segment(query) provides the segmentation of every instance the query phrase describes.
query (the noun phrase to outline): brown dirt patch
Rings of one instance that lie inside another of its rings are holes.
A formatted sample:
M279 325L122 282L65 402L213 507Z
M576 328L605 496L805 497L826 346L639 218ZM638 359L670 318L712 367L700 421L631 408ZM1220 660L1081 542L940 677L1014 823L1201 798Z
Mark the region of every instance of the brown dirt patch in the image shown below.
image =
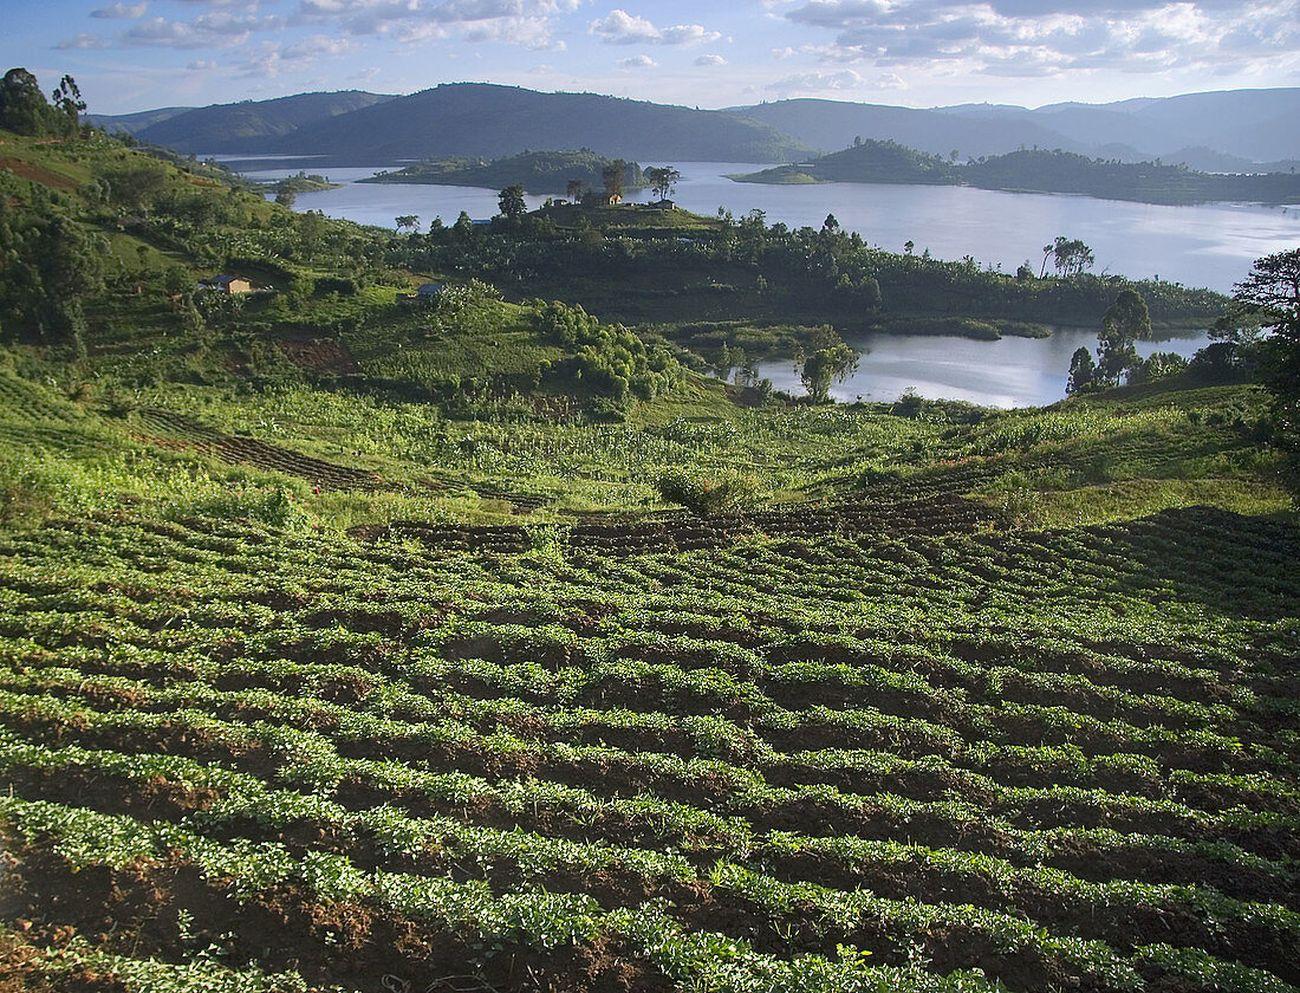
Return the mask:
M77 183L73 180L43 167L27 161L7 156L0 156L0 168L11 172L20 177L51 188L67 191L76 189Z

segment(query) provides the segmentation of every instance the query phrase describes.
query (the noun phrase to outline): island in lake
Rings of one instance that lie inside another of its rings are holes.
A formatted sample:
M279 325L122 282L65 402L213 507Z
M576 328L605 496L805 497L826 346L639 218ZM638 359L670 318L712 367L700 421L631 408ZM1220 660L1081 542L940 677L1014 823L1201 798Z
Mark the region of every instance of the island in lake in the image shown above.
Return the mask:
M495 189L518 185L530 193L574 195L575 183L585 190L600 190L606 188L605 170L622 167L621 191L643 190L648 184L641 166L635 162L607 158L587 149L554 151L530 151L494 159L476 158L452 158L418 163L395 171L385 171L361 182L468 186Z
M1276 204L1300 201L1300 176L1293 172L1219 174L1194 171L1183 165L1166 165L1158 161L1133 163L1100 159L1058 150L1027 149L958 162L955 152L947 158L914 149L893 141L857 139L852 147L808 161L730 177L739 182L791 185L835 182L961 185L1001 191L1070 194L1161 204L1187 204L1218 201Z

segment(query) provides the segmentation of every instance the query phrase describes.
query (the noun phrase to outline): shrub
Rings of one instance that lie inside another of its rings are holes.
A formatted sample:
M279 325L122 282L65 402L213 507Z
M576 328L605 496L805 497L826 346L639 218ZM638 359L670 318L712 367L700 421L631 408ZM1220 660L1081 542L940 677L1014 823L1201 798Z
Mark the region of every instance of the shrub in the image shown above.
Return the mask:
M755 503L759 490L759 482L751 475L733 472L728 472L713 476L693 474L680 470L670 470L660 476L656 484L659 495L665 502L676 503L701 516L715 516L738 513Z

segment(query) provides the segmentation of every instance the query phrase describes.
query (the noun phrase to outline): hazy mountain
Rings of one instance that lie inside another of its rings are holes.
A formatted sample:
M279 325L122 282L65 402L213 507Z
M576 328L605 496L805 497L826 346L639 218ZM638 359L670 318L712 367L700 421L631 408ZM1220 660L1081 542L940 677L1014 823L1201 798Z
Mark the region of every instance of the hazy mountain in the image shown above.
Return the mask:
M464 156L500 157L531 149L586 148L603 155L648 160L780 161L803 154L808 150L764 123L717 111L704 111L587 93L546 93L515 87L486 84L447 84L306 126L269 142L261 142L244 150L328 155L377 163L401 159Z
M198 109L172 108L96 119L97 123L130 131L145 141L195 153L318 154L365 164L462 156L496 158L536 149L587 148L599 154L640 160L789 161L850 146L855 137L895 141L942 157L957 149L962 160L1026 148L1059 149L1127 161L1162 159L1213 171L1248 171L1300 159L1300 88L1224 91L1100 104L1062 103L1031 109L1007 105L972 104L926 109L814 99L795 99L719 111L703 111L588 93L548 93L494 84L460 83L396 97L354 91L303 94L274 100L218 105Z
M1108 145L1128 145L1144 156L1158 155L1169 160L1171 149L1201 148L1255 162L1300 158L1300 87L1204 92L1164 98L1138 98L1106 104L1061 103L1032 109L969 105L939 109L942 113L997 121L1001 126L1012 120L1036 122L1085 149L1098 150Z
M1006 120L997 120L1000 109L987 104L990 114L945 113L941 111L816 99L792 99L733 109L731 113L759 120L811 147L826 152L850 145L856 137L895 141L932 154L946 155L955 148L963 158L1001 153L1024 145L1079 150L1079 146L1045 125L1024 118L1024 108L1009 108Z
M253 151L258 143L295 132L299 128L392 100L394 97L358 91L309 93L269 100L216 105L191 110L168 117L136 132L137 137L144 141L198 154Z
M86 114L86 119L96 126L111 132L122 132L134 135L149 127L195 109L191 107L167 107L121 115Z

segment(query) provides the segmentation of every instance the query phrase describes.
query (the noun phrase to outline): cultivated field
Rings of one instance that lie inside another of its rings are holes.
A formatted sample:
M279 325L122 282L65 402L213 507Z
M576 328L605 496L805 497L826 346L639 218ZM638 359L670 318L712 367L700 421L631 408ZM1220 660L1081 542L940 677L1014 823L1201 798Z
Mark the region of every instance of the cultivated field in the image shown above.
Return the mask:
M974 491L1053 452L1057 468L1102 457L1043 415L947 432L964 459L921 457L911 471L812 501L713 522L670 513L566 521L514 506L515 524L370 524L347 535L191 514L152 516L102 509L7 534L2 543L0 736L11 974L33 989L670 990L1285 990L1300 982L1300 820L1296 712L1300 540L1286 519L1185 506L1098 525L1017 525L1018 503ZM1169 475L1232 456L1234 432L1197 415L1178 447L1104 442L1130 457L1130 474ZM303 467L178 418L142 413L140 423L188 441L196 455L292 473ZM1187 396L1221 411L1241 393ZM10 383L6 403L35 402Z

